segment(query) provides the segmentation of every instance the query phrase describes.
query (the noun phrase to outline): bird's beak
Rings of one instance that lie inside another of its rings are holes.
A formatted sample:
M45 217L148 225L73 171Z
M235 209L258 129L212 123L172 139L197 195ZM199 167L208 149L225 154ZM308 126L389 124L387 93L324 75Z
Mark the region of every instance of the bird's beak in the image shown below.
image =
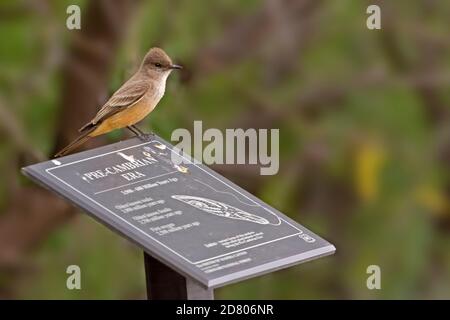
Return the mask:
M173 64L171 66L170 64L170 69L182 69L183 67L181 65Z

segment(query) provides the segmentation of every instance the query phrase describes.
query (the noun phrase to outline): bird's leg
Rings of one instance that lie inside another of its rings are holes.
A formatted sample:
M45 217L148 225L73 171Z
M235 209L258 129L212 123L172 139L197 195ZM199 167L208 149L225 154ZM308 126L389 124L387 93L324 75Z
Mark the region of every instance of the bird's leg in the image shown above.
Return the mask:
M130 130L140 138L144 140L150 140L154 135L154 133L153 132L147 133L145 133L136 126L135 125L131 125L126 127Z
M133 125L128 126L126 127L131 131L137 136L144 136L145 134L144 132L140 130L137 126Z
M142 131L133 125L129 126L127 126L127 130L128 129L132 132L137 136L139 137L143 135Z

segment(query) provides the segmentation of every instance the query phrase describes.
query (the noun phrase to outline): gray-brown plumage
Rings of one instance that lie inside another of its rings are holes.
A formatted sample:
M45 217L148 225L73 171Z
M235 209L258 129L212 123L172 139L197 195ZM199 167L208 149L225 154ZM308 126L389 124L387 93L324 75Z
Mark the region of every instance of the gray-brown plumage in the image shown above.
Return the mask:
M119 88L103 106L92 120L79 129L82 134L74 141L54 156L56 157L63 156L86 141L90 138L106 133L116 129L127 127L139 136L142 132L133 125L140 121L154 109L164 94L165 90L166 80L173 69L181 69L181 66L173 64L169 56L161 48L152 48L146 55L138 71L124 84Z

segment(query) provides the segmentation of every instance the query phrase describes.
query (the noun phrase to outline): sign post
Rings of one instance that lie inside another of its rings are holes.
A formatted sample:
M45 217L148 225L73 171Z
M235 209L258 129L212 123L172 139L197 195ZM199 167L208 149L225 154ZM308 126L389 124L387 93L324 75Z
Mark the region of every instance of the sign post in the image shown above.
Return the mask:
M334 246L283 214L205 166L195 161L155 135L151 140L145 141L135 138L26 167L23 172L37 182L68 200L108 227L135 243L143 249L148 297L154 299L213 299L213 289L222 286L334 253Z
M147 295L148 299L157 300L179 299L180 300L213 300L214 296L213 289L208 289L189 278L183 276L165 265L145 252L144 253L144 257L146 280Z

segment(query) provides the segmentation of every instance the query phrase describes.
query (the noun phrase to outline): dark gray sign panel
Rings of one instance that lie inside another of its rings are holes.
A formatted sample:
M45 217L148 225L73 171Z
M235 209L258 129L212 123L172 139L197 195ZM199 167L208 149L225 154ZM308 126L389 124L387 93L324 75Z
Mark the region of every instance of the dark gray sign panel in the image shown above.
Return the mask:
M179 155L173 146L156 136L147 143L136 138L30 166L23 169L28 176L72 202L98 220L136 243L148 253L182 274L198 281L207 287L216 287L334 253L334 246L207 167L194 161L187 155L182 155L184 163L172 162Z

